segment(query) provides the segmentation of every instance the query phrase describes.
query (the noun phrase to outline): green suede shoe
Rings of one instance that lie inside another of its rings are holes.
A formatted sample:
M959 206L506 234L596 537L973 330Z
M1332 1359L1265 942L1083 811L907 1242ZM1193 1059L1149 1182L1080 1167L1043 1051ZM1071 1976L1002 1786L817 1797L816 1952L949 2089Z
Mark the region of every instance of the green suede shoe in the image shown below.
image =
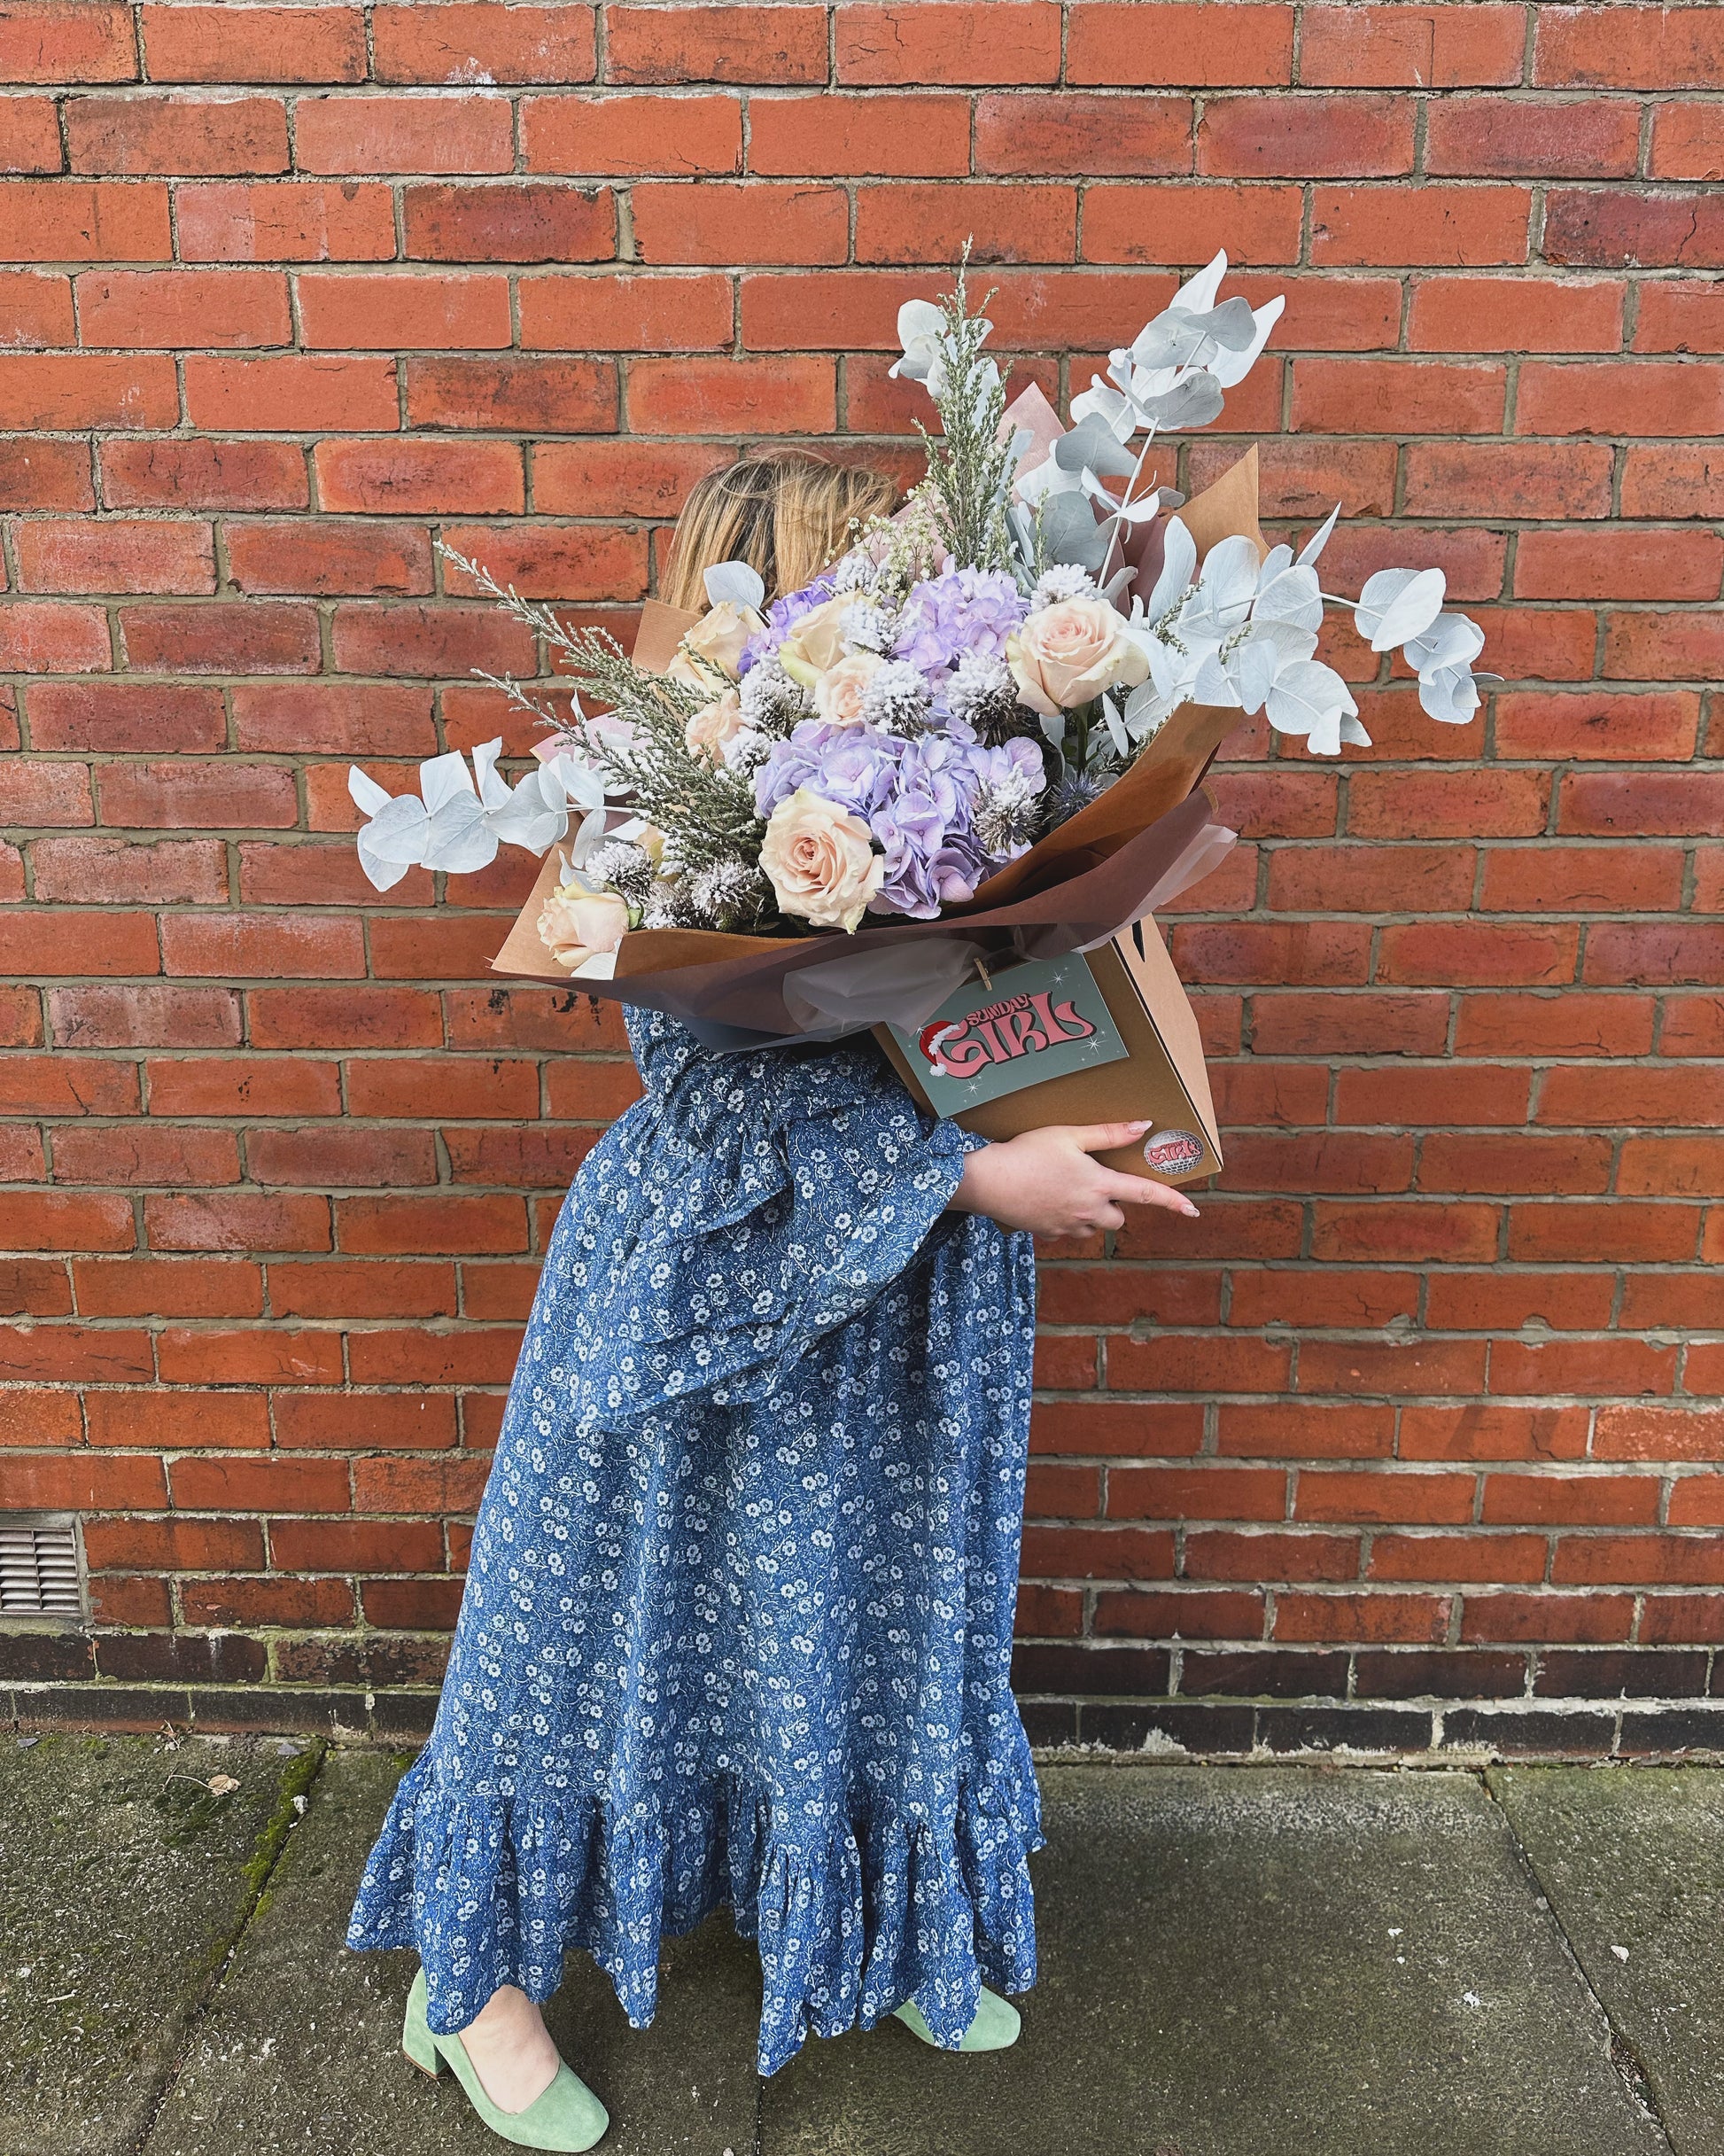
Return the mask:
M487 2097L458 2035L434 2035L426 2023L423 1970L416 1973L408 1999L401 2045L410 2061L431 2077L451 2069L477 2114L493 2133L512 2144L529 2149L563 2152L573 2156L594 2147L608 2129L609 2115L602 2102L566 2065L560 2060L556 2077L526 2110L514 2114L500 2110Z
M1007 2049L1016 2042L1022 2024L1019 2012L1010 2002L983 1987L980 1991L977 2011L957 2049L965 2053L993 2051ZM894 2016L926 2043L939 2049L923 2014L912 2000L894 2010Z

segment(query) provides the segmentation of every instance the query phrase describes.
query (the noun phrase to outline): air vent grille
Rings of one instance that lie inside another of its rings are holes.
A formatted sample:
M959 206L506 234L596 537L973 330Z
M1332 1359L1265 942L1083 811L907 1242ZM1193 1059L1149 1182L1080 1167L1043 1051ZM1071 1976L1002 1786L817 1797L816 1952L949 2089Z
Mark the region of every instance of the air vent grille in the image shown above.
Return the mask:
M60 1521L0 1514L0 1618L28 1616L80 1616L83 1609L75 1526L70 1519Z

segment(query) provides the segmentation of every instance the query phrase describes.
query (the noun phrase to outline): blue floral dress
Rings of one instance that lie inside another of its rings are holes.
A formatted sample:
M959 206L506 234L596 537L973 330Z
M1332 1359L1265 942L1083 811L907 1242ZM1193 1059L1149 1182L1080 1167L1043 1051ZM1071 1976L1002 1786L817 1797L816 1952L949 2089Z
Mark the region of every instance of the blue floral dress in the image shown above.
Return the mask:
M661 1937L687 1931L720 1904L758 1945L765 1981L757 2065L771 2074L814 2034L865 2027L913 1997L940 2043L955 2047L975 2011L981 1981L1019 1992L1036 1979L1029 1855L1042 1844L1036 1774L1009 1682L1030 1397L1035 1267L1029 1238L945 1208L976 1139L920 1113L872 1042L718 1056L657 1013L631 1011L628 1029L647 1090L585 1162L555 1226L508 1404L433 1735L401 1783L363 1879L347 1937L353 1949L418 1948L433 2031L458 2031L505 1981L541 2000L557 1989L565 1948L585 1948L608 1973L633 2025L653 2019Z

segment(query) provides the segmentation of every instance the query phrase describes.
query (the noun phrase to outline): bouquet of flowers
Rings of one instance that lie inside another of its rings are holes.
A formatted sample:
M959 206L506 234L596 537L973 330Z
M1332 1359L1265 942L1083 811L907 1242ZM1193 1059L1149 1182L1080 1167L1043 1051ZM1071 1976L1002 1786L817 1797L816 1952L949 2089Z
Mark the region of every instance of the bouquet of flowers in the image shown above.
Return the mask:
M1254 456L1195 504L1145 475L1161 436L1209 423L1260 354L1283 306L1218 297L1226 259L1219 255L1073 400L1068 428L1033 388L1011 405L960 269L951 295L900 309L897 372L924 384L939 416L924 478L896 517L855 530L850 552L807 588L767 603L759 576L736 562L707 572L709 611L690 624L662 671L635 662L602 630L574 631L461 557L449 557L546 640L571 679L567 711L508 679L493 683L548 728L538 768L511 790L494 770L498 743L476 752L477 786L458 755L423 767L423 796L392 798L355 771L361 860L382 889L415 863L452 870L483 866L503 840L559 852L534 900L536 937L561 977L632 983L630 999L675 1008L643 979L725 962L724 985L747 989L760 971L736 964L817 938L858 949L912 924L961 924L1043 954L1138 918L1178 867L1214 860L1202 817L1169 822L1230 727L1251 712L1324 755L1369 741L1344 680L1316 655L1325 605L1346 606L1373 650L1404 651L1431 718L1461 723L1476 709L1480 630L1445 609L1441 571L1384 570L1352 601L1324 593L1317 567L1335 512L1301 550L1264 544L1255 525ZM1136 866L1088 891L1059 891L1125 851ZM1004 901L1038 886L1054 903L1000 915ZM951 967L935 964L910 999L926 1003ZM904 982L904 959L874 977Z

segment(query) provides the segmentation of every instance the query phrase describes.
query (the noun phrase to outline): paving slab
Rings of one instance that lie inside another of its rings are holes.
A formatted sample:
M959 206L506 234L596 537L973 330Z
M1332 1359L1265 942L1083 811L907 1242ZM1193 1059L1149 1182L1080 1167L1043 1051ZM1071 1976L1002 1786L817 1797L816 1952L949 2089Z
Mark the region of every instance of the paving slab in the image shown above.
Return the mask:
M405 1760L376 1751L330 1751L263 1900L208 2011L197 2021L183 2066L160 2111L144 2156L395 2156L433 2149L441 2156L493 2156L501 2144L484 2129L449 2076L434 2082L416 2071L400 2051L400 2016L416 1962L410 1953L351 1955L341 1943L354 1889ZM752 2061L761 1997L757 1960L721 1917L666 1949L658 2014L650 2031L632 2031L607 1981L586 1955L571 1955L564 1985L546 2013L563 2053L600 2091L614 2117L605 2156L753 2156L757 2082Z
M1678 2156L1716 2156L1724 2147L1724 1771L1695 1768L1619 1767L1495 1769L1488 1778L1585 1972L1644 2076Z
M897 2025L808 2045L763 2094L761 2156L1046 2156L1088 2150L1127 2156L1668 2156L1669 2143L1611 2064L1608 2030L1484 1785L1473 1775L1145 1765L1046 1767L1042 1775L1050 1847L1033 1861L1042 1967L1015 2049L984 2058L936 2054Z
M295 1815L291 1798L315 1768L316 1750L301 1740L159 1740L52 1734L24 1738L0 1733L0 2156L115 2156L134 2147L172 2069L189 2023L251 1912L272 1859Z

